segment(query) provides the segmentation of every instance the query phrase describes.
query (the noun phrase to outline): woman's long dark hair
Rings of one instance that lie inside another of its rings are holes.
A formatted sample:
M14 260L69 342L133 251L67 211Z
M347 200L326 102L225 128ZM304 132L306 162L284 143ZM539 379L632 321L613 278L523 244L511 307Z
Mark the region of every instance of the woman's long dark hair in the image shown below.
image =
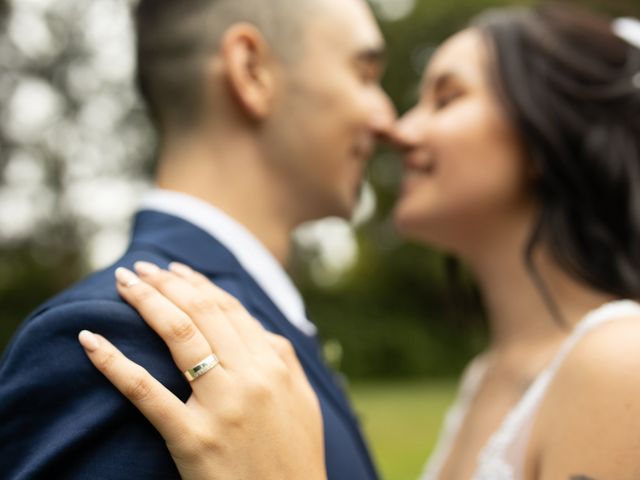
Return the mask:
M596 289L623 298L640 298L640 84L640 50L613 34L611 20L571 7L556 5L546 5L530 9L501 9L487 12L471 23L483 33L493 55L493 76L496 89L522 138L538 175L535 187L540 206L540 213L524 254L527 265L557 320L562 318L534 266L533 251L543 241L561 267L573 276Z

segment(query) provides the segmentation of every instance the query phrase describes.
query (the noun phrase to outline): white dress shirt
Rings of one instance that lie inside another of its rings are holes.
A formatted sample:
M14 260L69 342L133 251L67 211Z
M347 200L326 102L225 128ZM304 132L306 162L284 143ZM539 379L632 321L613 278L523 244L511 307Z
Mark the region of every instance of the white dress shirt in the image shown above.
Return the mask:
M140 207L141 210L151 210L175 216L191 223L211 235L232 253L241 265L252 277L291 323L308 336L316 335L317 330L314 324L307 319L303 300L299 292L282 266L260 241L245 227L219 209L208 203L187 194L161 189L154 189L143 197Z

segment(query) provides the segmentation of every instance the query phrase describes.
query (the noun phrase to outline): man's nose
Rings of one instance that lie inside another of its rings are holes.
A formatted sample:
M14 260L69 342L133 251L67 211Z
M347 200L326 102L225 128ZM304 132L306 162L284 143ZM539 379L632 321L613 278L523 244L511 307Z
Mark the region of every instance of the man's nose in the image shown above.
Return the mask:
M395 148L402 151L406 151L410 150L420 142L420 133L414 111L409 111L399 118L395 120L385 136L386 140Z
M382 95L375 109L372 113L370 124L370 126L375 135L383 139L387 139L395 125L397 118L397 113L395 107L387 95Z

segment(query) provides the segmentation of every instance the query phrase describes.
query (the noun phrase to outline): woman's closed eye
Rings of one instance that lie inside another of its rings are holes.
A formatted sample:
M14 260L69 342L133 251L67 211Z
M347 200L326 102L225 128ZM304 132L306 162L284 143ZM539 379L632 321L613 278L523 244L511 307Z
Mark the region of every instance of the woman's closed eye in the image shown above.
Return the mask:
M461 90L450 90L449 91L439 92L436 93L434 99L434 110L438 111L442 110L449 106L464 95Z

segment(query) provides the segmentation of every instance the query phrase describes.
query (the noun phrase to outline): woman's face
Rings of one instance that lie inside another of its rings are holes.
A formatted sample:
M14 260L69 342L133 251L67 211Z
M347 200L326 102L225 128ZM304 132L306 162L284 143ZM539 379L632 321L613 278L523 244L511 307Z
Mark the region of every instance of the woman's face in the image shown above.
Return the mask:
M529 211L533 201L530 191L531 174L523 147L514 128L500 104L489 81L489 56L485 42L477 30L468 29L452 37L438 49L425 73L419 103L400 119L394 134L398 143L404 152L404 175L402 189L395 211L395 222L400 232L407 237L453 251L466 250L468 243L480 240L493 232L504 234L503 228Z

